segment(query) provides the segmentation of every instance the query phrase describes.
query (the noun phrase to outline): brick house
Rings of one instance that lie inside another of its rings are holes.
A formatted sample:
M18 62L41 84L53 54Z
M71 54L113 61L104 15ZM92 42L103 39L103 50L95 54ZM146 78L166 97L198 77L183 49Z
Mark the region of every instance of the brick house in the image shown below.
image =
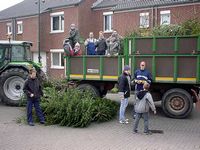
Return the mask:
M112 32L112 29L115 29L123 36L140 28L145 29L152 28L160 25L179 24L187 20L196 18L200 20L200 1L198 0L155 0L108 0L110 1L104 0L100 0L92 5L93 13L98 16L98 20L96 26L101 29L106 33Z
M40 48L44 69L50 77L56 78L60 78L64 77L64 66L63 55L64 51L62 47L63 39L68 36L69 27L71 23L75 23L79 30L80 34L83 39L87 38L90 31L94 32L95 37L97 37L100 30L104 31L106 37L109 36L113 29L117 29L119 33L123 36L139 28L150 28L162 24L176 24L195 17L200 19L200 2L197 0L178 0L174 1L170 0L166 1L158 0L88 0L45 0L44 4L42 0L40 0L40 37L38 36L38 6L35 2L39 2L39 0L24 0L24 1L14 6L0 12L0 39L7 39L7 35L11 34L13 40L27 40L33 42L32 53L33 51L33 60L38 62L38 53L39 43L38 37L40 38Z
M40 46L42 61L44 69L50 77L55 77L60 78L64 77L64 66L63 55L64 51L62 47L63 39L68 36L69 29L71 23L75 23L79 29L81 37L87 37L89 32L93 29L87 26L93 26L89 23L91 18L90 16L92 10L90 9L91 5L96 1L94 0L46 0L43 4L42 0L40 2ZM38 62L38 3L36 3L36 0L26 0L12 7L11 7L0 12L0 39L7 39L7 35L10 34L13 40L25 40L33 42L32 53L33 51L33 60Z

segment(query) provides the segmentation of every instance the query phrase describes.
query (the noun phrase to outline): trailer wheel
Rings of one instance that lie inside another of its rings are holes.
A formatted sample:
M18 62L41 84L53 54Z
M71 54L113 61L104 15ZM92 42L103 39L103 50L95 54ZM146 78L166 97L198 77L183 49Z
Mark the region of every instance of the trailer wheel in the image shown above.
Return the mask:
M100 97L103 98L106 96L107 92L107 90L105 89L102 91L100 91Z
M7 70L1 74L0 87L1 88L0 92L2 99L2 100L5 104L10 105L17 106L19 104L21 97L23 93L23 89L24 83L28 75L28 72L20 68L12 68L8 70Z
M193 108L193 105L192 98L189 93L185 90L177 88L173 89L171 89L166 92L163 96L162 101L162 108L165 114L170 117L179 119L187 117L191 112Z
M88 90L89 91L96 97L100 97L100 94L97 88L94 86L90 84L82 84L78 85L77 89L78 89L84 92L84 91Z

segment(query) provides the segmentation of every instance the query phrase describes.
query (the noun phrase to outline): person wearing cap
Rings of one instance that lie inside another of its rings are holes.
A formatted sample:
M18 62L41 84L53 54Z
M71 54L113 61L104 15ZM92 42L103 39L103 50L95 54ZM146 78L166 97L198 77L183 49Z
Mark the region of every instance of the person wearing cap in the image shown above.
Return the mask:
M141 61L140 64L140 68L135 71L134 76L134 80L136 84L135 87L136 94L138 91L144 90L143 87L144 83L146 82L150 84L151 84L152 80L152 76L150 72L146 69L146 65L145 61Z
M121 76L120 76L118 81L119 83L119 95L121 100L119 114L119 123L123 124L127 124L128 123L128 119L125 118L125 114L126 108L128 105L128 98L130 97L131 85L130 86L131 81L130 68L127 64L126 66L124 66L123 72Z
M34 126L32 115L32 109L33 105L34 105L36 113L40 120L41 125L42 124L45 124L45 121L44 116L41 109L39 104L40 98L43 94L41 86L39 81L37 77L36 76L36 70L33 68L29 70L29 77L25 82L23 89L23 90L27 97L27 121L30 126Z
M63 48L65 52L65 55L68 56L73 56L74 52L73 54L73 50L70 44L70 41L67 37L63 42Z

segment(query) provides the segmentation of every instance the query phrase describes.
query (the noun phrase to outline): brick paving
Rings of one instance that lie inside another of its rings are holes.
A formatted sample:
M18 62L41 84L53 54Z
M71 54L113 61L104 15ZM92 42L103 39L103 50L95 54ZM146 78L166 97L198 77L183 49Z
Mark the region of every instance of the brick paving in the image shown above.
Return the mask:
M4 106L0 104L0 150L200 150L200 113L199 109L194 109L191 115L186 119L174 119L165 117L161 110L159 110L157 115L150 114L150 128L157 130L163 130L165 134L159 134L145 135L142 133L143 129L143 124L141 121L140 128L140 134L132 134L133 123L125 124L119 124L116 118L109 122L99 124L93 123L87 128L74 128L54 126L44 126L37 124L33 127L23 124L17 124L16 121L17 118L23 115L22 108ZM132 104L131 101L127 111L127 116L131 121L132 115L131 116L132 109Z

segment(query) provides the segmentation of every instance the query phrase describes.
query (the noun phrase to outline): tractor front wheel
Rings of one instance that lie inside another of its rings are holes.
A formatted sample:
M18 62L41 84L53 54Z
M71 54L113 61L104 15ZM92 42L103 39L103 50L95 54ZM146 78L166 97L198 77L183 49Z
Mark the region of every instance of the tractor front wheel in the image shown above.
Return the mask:
M5 104L10 105L16 106L19 105L21 99L23 94L23 88L26 78L27 80L28 72L23 69L19 68L12 68L7 70L1 74L0 83L0 88L1 88L0 92L2 100Z

